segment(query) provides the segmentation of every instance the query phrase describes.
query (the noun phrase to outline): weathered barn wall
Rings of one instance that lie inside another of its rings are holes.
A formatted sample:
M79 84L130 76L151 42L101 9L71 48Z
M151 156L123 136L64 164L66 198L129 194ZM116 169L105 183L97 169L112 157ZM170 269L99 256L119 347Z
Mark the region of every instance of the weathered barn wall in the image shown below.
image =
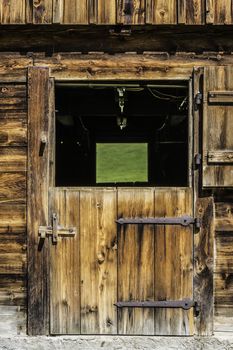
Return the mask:
M123 66L128 67L120 78L127 79L135 78L142 79L149 79L152 74L161 79L176 76L179 80L191 75L194 66L217 65L233 64L233 59L231 55L225 56L218 53L212 53L204 55L186 54L188 55L148 54L135 56L131 54L113 56L92 54L86 55L75 54L71 56L67 54L56 54L51 57L47 57L43 54L30 54L30 58L22 55L14 54L9 55L5 54L0 54L0 220L0 335L25 333L26 329L27 282L26 233L26 195L27 121L27 77L27 67L33 65L51 67L51 76L61 79L72 78L72 79L93 80L103 79L108 73L108 79L116 79ZM214 272L215 280L215 331L233 331L232 321L233 299L232 237L233 227L233 214L232 197L223 192L216 195L216 211L215 268ZM108 66L112 67L110 72Z
M119 24L130 25L157 24L161 25L170 24L189 24L187 25L221 24L228 25L233 23L233 13L231 0L220 1L215 0L135 0L53 0L1 0L0 5L0 24L24 24L28 23L39 24L51 24L55 23L64 24Z
M26 252L27 248L26 241L26 173L27 165L26 161L27 157L27 104L26 65L31 63L29 59L19 59L15 56L1 59L0 77L0 189L0 321L0 335L25 333L26 327L26 283L27 285L26 277L27 265Z

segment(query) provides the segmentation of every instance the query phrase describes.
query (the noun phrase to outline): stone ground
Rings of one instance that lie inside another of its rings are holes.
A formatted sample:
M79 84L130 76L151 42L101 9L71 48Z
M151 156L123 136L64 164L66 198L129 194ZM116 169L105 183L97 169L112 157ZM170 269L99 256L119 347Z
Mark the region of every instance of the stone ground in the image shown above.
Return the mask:
M151 337L149 336L139 337L95 336L58 337L0 337L0 350L80 350L100 350L104 349L111 350L142 350L146 349L173 350L218 350L233 350L233 334L229 333L228 335L225 334L212 337L206 337L202 338L194 337L183 338L181 337Z

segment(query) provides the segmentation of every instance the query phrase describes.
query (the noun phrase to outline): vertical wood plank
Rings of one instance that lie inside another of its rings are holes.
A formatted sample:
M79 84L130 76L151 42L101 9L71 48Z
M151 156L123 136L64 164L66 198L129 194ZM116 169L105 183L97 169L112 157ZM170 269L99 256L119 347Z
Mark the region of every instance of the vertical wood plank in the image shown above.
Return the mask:
M109 1L103 0L92 0L92 9L89 10L93 12L93 17L92 22L90 19L90 22L98 24L116 24L116 0L107 0Z
M233 22L233 14L232 1L230 0L218 1L220 0L206 0L206 22L209 24L232 24Z
M124 225L119 227L118 236L118 301L129 301L134 300L139 301L154 300L154 229L153 225ZM153 217L154 213L154 192L153 188L148 189L145 188L141 189L118 189L118 218L147 217ZM118 310L118 330L120 334L154 334L154 309L138 309L124 308Z
M181 300L186 298L193 299L193 285L192 281L193 277L193 227L171 226L173 225L161 226L157 225L155 228L155 300ZM171 216L192 215L192 198L191 189L159 189L155 191L155 216L162 217ZM155 310L155 335L192 335L194 326L193 323L193 310L171 309L166 308Z
M47 286L48 280L48 243L46 240L42 251L38 251L38 231L39 225L48 225L48 151L46 147L43 157L39 157L40 138L41 132L48 133L48 120L49 70L46 68L34 67L30 67L28 71L28 94L29 98L28 107L28 128L29 132L28 147L28 164L30 164L28 171L28 210L27 214L28 234L28 332L31 335L40 335L48 333L48 290Z
M26 15L25 0L12 0L4 1L6 0L1 0L0 3L0 23L3 24L24 24L26 20L25 15Z
M54 24L59 23L63 22L62 21L63 13L63 0L53 0L53 22Z
M233 187L233 165L209 164L208 159L208 153L212 151L222 151L226 150L231 151L233 150L233 140L232 136L233 122L232 114L233 110L232 104L222 104L216 103L210 104L208 98L209 91L233 91L233 66L214 66L212 67L204 67L204 95L203 118L203 187Z
M147 18L149 22L151 21L152 24L177 24L177 5L176 0L150 0L151 15L150 18Z
M53 2L53 0L33 0L33 23L36 24L51 24L52 22Z
M145 0L117 0L117 22L120 24L144 24L145 22L145 12L146 8Z
M63 237L58 238L58 244L53 246L50 241L50 289L50 330L51 334L80 334L80 260L79 209L79 191L66 190L62 189L54 189L50 194L50 219L53 213L57 213L58 224L65 228L76 227L77 233L75 237Z
M117 315L116 308L113 304L117 301L117 257L116 234L116 189L90 189L90 190L80 190L80 215L81 277L81 334L117 334Z
M197 25L204 24L205 21L204 14L205 5L204 0L188 0L190 1L182 0L178 0L178 23L181 24Z
M200 231L195 234L194 239L194 258L195 262L194 277L194 298L197 302L200 308L200 312L196 320L196 334L203 336L213 334L213 309L214 305L213 294L213 268L214 246L214 241L213 198L209 197L210 198L198 198L196 205L196 214L201 218L202 224Z
M69 24L88 24L89 20L89 0L55 0L53 15L54 23Z

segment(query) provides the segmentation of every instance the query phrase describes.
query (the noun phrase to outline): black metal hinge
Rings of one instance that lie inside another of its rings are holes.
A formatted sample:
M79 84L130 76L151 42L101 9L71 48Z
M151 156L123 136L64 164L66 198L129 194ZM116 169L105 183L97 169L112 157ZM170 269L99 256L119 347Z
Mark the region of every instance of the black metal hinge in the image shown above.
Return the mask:
M159 301L123 301L113 304L119 308L181 308L184 310L188 310L192 308L194 308L195 312L195 315L198 316L199 312L199 308L197 302L194 301L190 299L182 299L184 300L179 300Z
M200 222L199 218L195 218L191 216L185 215L184 216L176 217L165 217L145 218L121 218L115 221L120 225L135 224L145 224L164 225L178 225L185 226L194 225L198 228L200 228Z

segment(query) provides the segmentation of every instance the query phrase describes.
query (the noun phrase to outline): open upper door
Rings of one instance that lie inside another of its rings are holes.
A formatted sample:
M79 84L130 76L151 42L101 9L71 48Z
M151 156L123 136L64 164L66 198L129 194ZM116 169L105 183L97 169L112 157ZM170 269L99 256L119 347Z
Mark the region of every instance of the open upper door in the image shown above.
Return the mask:
M209 67L205 67L204 70L203 121L203 187L233 187L233 138L232 134L233 126L233 66L213 66Z

